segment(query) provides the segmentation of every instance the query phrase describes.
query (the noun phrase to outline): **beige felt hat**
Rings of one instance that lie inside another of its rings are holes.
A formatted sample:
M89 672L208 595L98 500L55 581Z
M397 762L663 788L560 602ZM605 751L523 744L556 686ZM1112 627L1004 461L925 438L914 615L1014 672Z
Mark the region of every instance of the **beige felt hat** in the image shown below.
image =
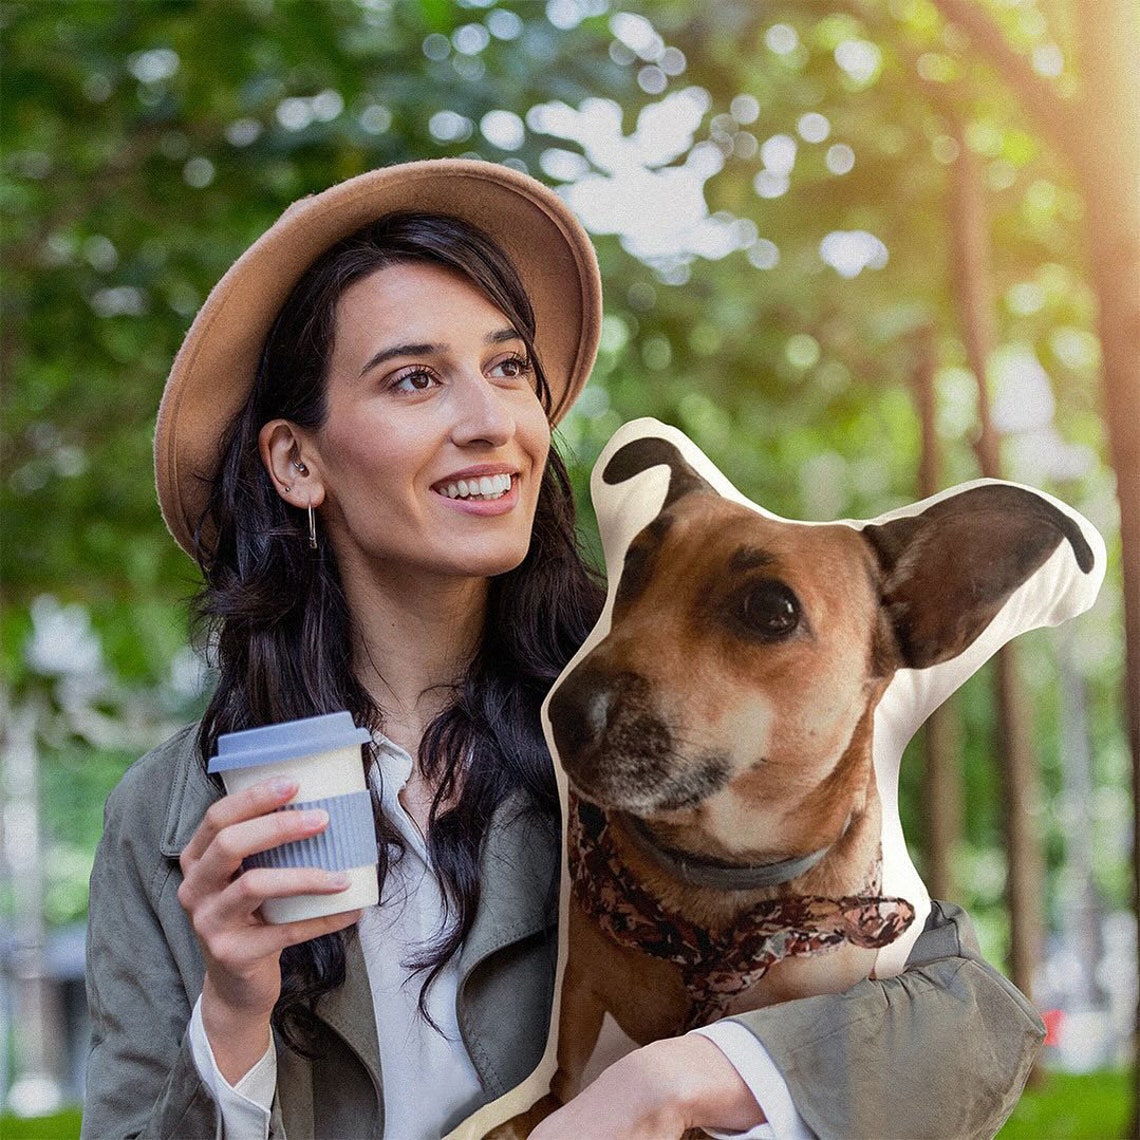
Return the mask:
M532 302L536 319L536 347L551 389L553 422L565 414L584 386L595 359L601 324L601 286L596 257L587 234L558 195L532 178L505 166L477 160L435 159L387 167L360 175L293 204L234 264L213 289L192 324L171 368L158 413L155 436L156 485L163 518L178 544L193 557L195 529L204 511L220 459L220 439L251 391L264 342L281 307L306 269L334 243L386 214L409 211L450 215L473 224L498 242L513 263Z

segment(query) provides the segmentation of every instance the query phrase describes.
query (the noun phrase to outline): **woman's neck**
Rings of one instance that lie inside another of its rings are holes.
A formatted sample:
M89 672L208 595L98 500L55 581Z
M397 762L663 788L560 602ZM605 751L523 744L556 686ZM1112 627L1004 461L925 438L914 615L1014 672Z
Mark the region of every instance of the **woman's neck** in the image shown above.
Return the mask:
M451 702L483 637L489 583L484 579L445 578L401 583L344 584L355 630L354 665L357 676L382 711L386 735L415 756L427 725Z

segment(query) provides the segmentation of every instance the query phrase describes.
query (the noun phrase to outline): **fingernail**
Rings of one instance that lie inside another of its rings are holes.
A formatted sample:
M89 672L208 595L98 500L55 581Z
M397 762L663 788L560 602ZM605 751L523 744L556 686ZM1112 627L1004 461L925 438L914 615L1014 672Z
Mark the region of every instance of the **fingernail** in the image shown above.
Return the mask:
M297 786L295 781L284 777L279 777L272 780L270 786L272 794L276 796L284 796L292 793L296 790Z
M303 823L306 827L319 828L327 825L329 818L328 812L323 809L312 809L301 812Z
M330 887L340 889L347 888L350 884L351 880L349 875L344 872L333 872L328 875L327 883Z

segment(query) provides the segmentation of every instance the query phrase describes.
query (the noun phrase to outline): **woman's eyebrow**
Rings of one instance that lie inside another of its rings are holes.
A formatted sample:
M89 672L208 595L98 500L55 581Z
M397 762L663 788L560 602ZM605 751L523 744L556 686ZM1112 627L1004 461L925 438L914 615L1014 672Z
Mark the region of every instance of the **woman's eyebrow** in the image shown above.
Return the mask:
M408 356L421 356L438 354L445 346L429 343L406 343L392 346L379 351L368 360L360 371L359 376L363 376L372 369L392 359Z
M381 350L369 359L360 371L359 376L363 377L370 370L390 360L407 356L424 356L445 354L451 347L446 344L425 342L398 344ZM515 328L507 327L487 334L484 338L484 344L493 345L523 339Z

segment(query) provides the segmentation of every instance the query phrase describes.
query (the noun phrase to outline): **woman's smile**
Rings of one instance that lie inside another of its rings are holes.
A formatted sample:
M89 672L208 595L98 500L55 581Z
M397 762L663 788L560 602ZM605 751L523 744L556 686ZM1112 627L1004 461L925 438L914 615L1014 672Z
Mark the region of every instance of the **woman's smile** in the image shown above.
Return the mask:
M431 489L437 494L446 498L449 505L457 509L482 514L496 514L512 508L518 503L517 485L517 471L497 465L478 465L455 473L450 477L438 483Z

